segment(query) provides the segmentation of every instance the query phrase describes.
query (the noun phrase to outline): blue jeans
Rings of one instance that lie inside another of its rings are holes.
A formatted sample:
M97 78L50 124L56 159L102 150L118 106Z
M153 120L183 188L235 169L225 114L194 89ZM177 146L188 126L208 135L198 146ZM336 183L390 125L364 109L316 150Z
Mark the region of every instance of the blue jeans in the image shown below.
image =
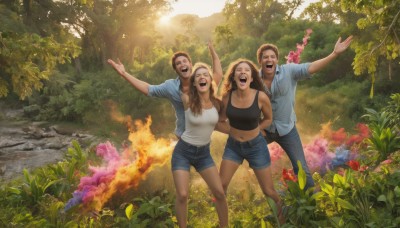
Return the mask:
M298 174L299 168L297 164L299 160L306 174L306 184L305 189L312 187L315 185L311 175L306 161L304 152L301 140L295 125L292 130L287 134L283 136L279 136L278 132L272 133L267 131L265 139L269 143L275 142L279 144L286 153L290 160L293 168L296 175Z
M209 167L216 166L210 153L210 144L202 146L198 146L192 145L180 139L176 145L173 152L171 161L171 165L172 171L179 170L183 170L190 171L190 166L193 166L198 173Z
M241 165L244 159L248 160L249 166L253 169L262 169L268 167L271 163L269 151L265 140L260 133L257 137L245 142L241 142L236 140L230 136L228 137L223 156L223 160L230 160L235 162Z

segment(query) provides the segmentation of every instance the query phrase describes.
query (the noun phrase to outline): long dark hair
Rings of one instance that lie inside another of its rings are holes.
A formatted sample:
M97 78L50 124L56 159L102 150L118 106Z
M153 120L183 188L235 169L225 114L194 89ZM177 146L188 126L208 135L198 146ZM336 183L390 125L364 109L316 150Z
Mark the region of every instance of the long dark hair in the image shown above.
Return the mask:
M237 86L235 81L234 80L235 71L238 65L242 63L246 63L250 66L251 70L251 75L253 80L250 84L250 88L252 88L260 91L264 91L263 83L262 82L260 76L259 78L259 73L255 65L252 61L246 59L240 58L230 64L228 70L225 75L225 93L227 93L237 89Z
M189 106L192 112L196 115L200 115L202 112L202 107L199 94L197 89L194 85L195 76L198 70L202 68L204 68L209 71L208 72L211 78L210 93L209 92L210 99L213 104L219 111L220 107L220 102L215 96L214 91L212 74L210 68L207 64L199 62L194 65L192 74L190 78L190 82L189 101Z

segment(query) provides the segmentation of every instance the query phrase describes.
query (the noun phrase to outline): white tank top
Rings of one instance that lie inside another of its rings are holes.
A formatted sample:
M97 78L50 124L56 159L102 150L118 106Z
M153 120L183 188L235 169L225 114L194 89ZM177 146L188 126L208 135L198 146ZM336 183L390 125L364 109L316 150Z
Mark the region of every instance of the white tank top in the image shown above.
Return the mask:
M199 146L203 146L211 142L211 135L218 121L219 117L218 112L214 106L209 109L203 109L201 115L194 115L190 108L185 111L185 132L181 135L181 139L188 143L192 145Z

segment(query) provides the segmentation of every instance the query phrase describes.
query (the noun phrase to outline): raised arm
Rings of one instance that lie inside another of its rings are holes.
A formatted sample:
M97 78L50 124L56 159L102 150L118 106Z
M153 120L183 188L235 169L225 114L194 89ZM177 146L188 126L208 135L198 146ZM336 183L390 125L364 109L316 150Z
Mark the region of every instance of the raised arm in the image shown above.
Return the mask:
M119 59L115 62L112 60L110 59L109 58L107 62L125 79L134 87L141 92L146 95L148 95L149 89L149 85L148 83L138 79L135 77L126 72L123 64L121 63Z
M319 71L329 64L332 61L340 54L346 50L349 46L351 43L353 36L349 36L347 39L342 42L341 41L341 37L339 37L339 38L335 45L333 52L329 55L324 58L317 60L311 63L308 69L309 74L313 74Z
M223 72L220 60L215 50L215 49L211 40L209 40L208 43L209 52L210 52L212 59L213 78L217 86L219 86L223 76Z

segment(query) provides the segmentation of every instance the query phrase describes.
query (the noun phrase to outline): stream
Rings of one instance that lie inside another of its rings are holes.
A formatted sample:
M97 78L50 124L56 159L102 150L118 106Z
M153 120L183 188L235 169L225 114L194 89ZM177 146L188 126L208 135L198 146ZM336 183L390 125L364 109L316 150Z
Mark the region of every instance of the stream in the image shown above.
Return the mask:
M88 145L97 140L94 136L57 125L52 125L46 122L34 122L27 120L24 116L23 110L15 110L7 108L0 104L0 181L8 181L19 176L23 175L23 170L27 169L30 171L36 168L55 163L64 159L64 155L73 140L77 141L82 145Z

